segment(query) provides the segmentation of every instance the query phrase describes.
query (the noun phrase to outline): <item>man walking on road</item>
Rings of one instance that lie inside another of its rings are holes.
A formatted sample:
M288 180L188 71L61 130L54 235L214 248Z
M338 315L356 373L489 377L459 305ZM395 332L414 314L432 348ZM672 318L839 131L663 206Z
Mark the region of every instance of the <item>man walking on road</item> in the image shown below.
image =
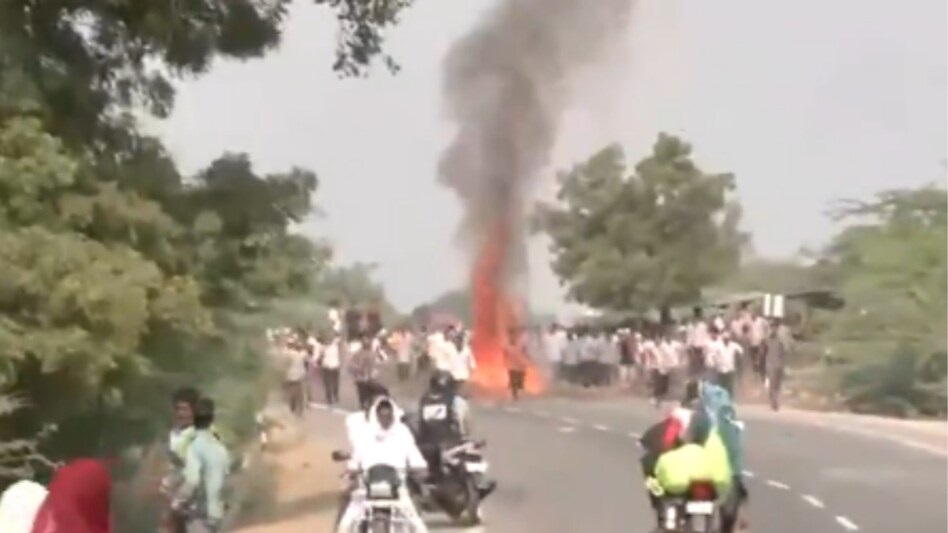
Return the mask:
M321 349L318 361L319 370L321 375L326 402L330 406L336 405L339 401L340 370L341 366L343 349L343 343L341 337L337 336Z
M508 332L507 341L504 352L506 362L508 369L508 385L513 398L515 400L519 399L520 394L524 387L525 380L525 376L527 369L527 341L523 332L517 328L511 328Z
M363 409L368 408L370 400L369 393L369 387L375 378L377 373L377 354L372 348L372 338L365 335L360 343L356 343L357 347L349 362L349 370L353 378L360 406Z
M785 367L789 352L788 339L783 338L779 326L779 319L775 319L773 325L770 329L768 338L764 344L764 365L766 372L766 382L770 403L773 410L779 410L779 397L785 372Z

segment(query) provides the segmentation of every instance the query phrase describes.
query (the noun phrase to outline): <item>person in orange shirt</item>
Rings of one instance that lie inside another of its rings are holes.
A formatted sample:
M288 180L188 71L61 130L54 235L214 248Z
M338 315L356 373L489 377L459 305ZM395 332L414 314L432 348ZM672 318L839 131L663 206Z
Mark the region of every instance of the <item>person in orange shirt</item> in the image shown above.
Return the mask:
M519 328L510 328L507 335L505 348L504 352L505 360L508 370L508 385L511 393L514 400L517 400L524 387L529 355L527 349L527 341L525 333Z

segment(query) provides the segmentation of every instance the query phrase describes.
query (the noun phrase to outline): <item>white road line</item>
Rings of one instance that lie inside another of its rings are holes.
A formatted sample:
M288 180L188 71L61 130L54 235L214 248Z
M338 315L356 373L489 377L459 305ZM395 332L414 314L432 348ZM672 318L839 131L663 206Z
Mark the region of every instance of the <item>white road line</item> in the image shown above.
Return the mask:
M641 435L635 432L629 432L627 436L633 439L639 439Z
M536 415L542 417L548 417L549 415L549 413L545 411L540 410L535 412Z
M334 413L340 415L346 415L350 414L350 411L340 408L334 407L330 410Z
M311 402L309 405L313 408L321 410L327 410L328 406L325 404L315 402Z
M789 490L789 485L787 485L781 482L773 480L767 480L767 485L768 485L774 488L782 490Z
M567 417L565 417L561 419L561 421L567 424L576 424L577 422L577 420L573 418Z
M841 526L850 531L856 531L860 528L849 519L846 517L838 514L835 518L836 520Z
M504 411L511 413L519 413L520 411L520 409L515 407L508 407L504 408Z
M823 509L825 506L823 502L815 497L811 495L805 494L801 496L804 501L817 508Z
M755 474L751 471L747 470L743 470L743 475L748 478L753 478Z
M595 424L594 426L593 424L593 428L599 431L606 432L607 432L612 430L607 426L599 424Z
M562 426L558 428L558 431L562 433L571 433L575 431L575 427L569 426Z

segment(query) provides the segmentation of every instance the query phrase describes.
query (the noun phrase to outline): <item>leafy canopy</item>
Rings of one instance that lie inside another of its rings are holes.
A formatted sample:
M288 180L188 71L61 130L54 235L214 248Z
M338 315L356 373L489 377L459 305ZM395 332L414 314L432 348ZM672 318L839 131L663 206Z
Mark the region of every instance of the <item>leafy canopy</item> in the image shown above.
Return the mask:
M853 223L837 236L825 251L823 268L830 268L847 306L835 317L827 339L837 356L847 362L839 376L846 401L852 408L902 415L945 413L948 366L946 348L948 333L948 198L944 188L926 187L920 189L886 191L870 202L848 201L839 206L835 217Z
M703 288L715 283L738 265L745 237L739 230L740 208L731 195L736 184L731 174L707 174L693 162L691 146L677 137L661 134L655 143L651 153L629 172L619 146L607 147L558 177L558 203L541 205L536 219L537 227L551 238L552 267L574 300L594 307L615 311L643 311L692 303L699 299Z
M245 428L263 393L255 385L262 373L262 329L278 301L309 292L326 269L331 250L290 230L310 212L318 181L314 173L303 169L261 176L243 154L225 154L194 176L182 176L159 140L140 134L130 111L144 109L160 117L169 114L173 105L173 79L205 73L217 58L249 59L263 55L278 45L290 0L11 0L0 3L0 401L13 391L25 406L8 413L0 430L0 443L17 443L52 423L59 428L42 446L54 458L119 453L152 440L165 426L169 391L183 385L199 385L220 400L222 424L230 429ZM410 1L315 0L336 15L340 33L335 69L343 75L362 75L379 56L392 64L381 49L382 36Z

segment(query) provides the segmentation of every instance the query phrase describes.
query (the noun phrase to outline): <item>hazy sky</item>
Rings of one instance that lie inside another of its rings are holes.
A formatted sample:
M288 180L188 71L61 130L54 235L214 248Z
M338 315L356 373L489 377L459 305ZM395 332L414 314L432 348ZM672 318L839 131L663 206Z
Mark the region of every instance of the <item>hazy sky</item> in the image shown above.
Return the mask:
M645 152L660 130L680 134L695 144L698 162L709 169L736 172L747 229L753 232L756 248L766 256L789 256L805 244L821 244L834 229L824 214L829 201L842 197L866 197L879 190L944 180L948 83L945 0L795 0L641 0L626 43L584 74L554 155L557 167L568 165L610 142L620 142L635 160ZM281 49L263 59L246 63L218 63L210 74L181 85L174 117L159 126L174 154L188 172L202 167L223 151L247 151L261 170L274 171L296 165L314 169L322 180L317 200L327 217L306 224L305 232L331 238L342 260L375 262L394 302L404 310L464 282L467 262L451 243L460 212L455 197L436 183L435 166L452 128L441 116L440 63L452 41L465 33L495 0L419 0L390 37L389 48L404 70L395 77L380 69L368 80L339 80L330 70L335 37L329 12L300 1L293 10ZM539 242L531 251L531 300L542 309L557 306L560 297Z

